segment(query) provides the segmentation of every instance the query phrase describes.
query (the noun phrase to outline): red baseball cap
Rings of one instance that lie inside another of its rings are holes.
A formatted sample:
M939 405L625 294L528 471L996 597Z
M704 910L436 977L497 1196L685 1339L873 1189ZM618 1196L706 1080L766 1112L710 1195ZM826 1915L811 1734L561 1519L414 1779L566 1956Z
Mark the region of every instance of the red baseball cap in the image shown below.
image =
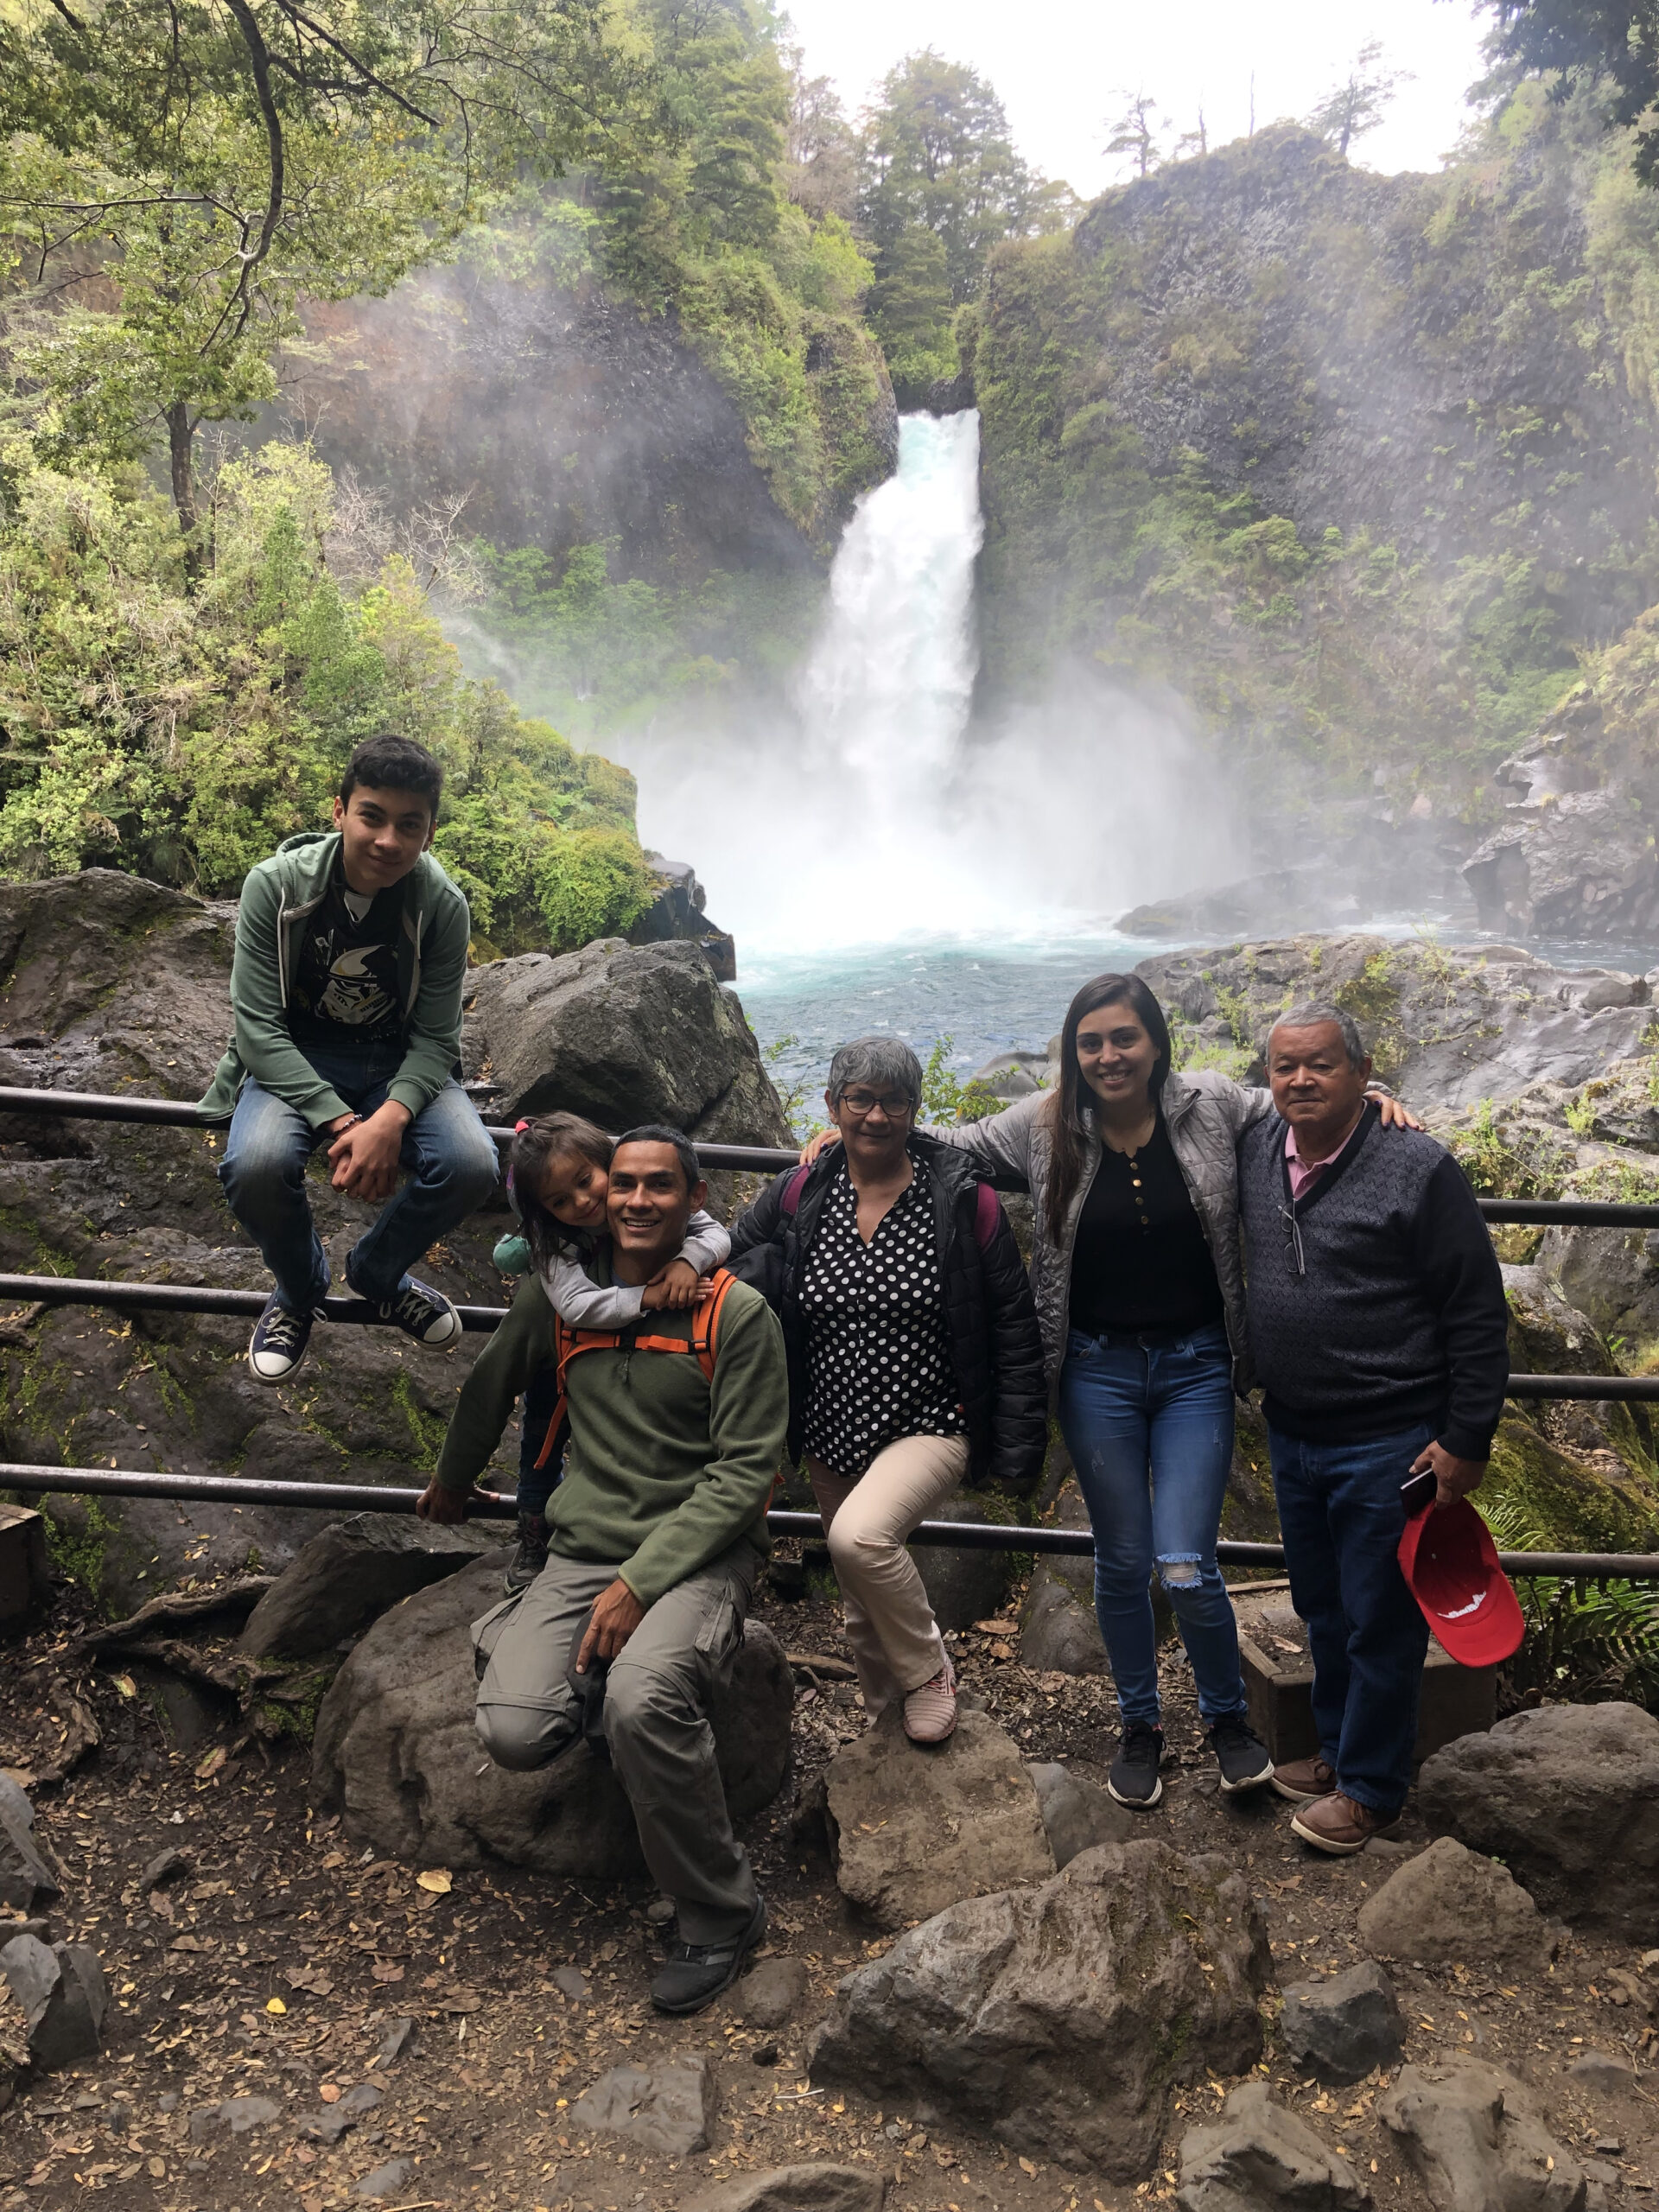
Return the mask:
M1453 1660L1470 1667L1494 1666L1513 1655L1523 1640L1526 1623L1514 1591L1500 1566L1491 1533L1474 1506L1465 1497L1444 1509L1427 1506L1408 1520L1396 1552L1402 1571L1435 1637Z

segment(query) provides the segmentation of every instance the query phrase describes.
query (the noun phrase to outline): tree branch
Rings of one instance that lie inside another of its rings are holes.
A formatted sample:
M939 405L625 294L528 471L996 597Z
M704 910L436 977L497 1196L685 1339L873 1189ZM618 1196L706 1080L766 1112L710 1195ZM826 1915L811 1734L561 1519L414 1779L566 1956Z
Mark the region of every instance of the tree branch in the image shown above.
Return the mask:
M207 342L211 346L233 308L237 308L236 335L245 330L251 312L251 282L253 271L269 252L283 209L285 176L285 149L282 124L271 88L269 51L247 0L227 0L227 4L247 47L260 111L265 125L269 149L269 182L265 208L257 244L244 252L237 284Z

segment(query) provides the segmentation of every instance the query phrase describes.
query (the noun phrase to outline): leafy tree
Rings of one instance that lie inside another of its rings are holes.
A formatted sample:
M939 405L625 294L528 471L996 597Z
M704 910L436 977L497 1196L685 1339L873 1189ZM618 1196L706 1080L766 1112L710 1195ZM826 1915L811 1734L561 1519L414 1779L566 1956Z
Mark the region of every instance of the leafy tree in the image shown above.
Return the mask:
M955 365L951 344L952 299L945 245L936 232L919 225L902 230L880 256L868 308L870 322L880 340L896 386L905 394L951 372Z
M1492 41L1498 59L1554 79L1553 95L1562 99L1579 87L1605 93L1609 120L1621 127L1636 126L1634 167L1641 181L1652 186L1659 177L1659 122L1653 112L1659 105L1659 0L1491 0L1497 20Z
M386 0L371 11L341 0L27 0L0 13L0 234L35 311L14 319L13 359L37 395L41 458L137 456L164 430L189 573L202 569L194 440L201 422L249 417L276 393L273 353L299 333L298 301L384 290L452 239L506 182L523 172L554 172L601 138L604 119L620 111L635 73L618 59L601 0Z
M1180 135L1176 146L1176 158L1203 158L1208 155L1207 128L1204 111L1201 105L1198 111L1195 128Z
M860 144L861 172L859 211L863 227L878 252L878 268L907 231L932 232L942 246L950 302L958 306L976 296L987 256L996 243L1026 232L1031 211L1033 175L1014 149L1004 110L989 84L976 72L927 49L909 56L887 73L878 104L864 117Z
M832 213L848 220L856 213L858 185L858 144L833 81L829 77L805 78L801 50L794 48L787 54L791 73L791 105L786 141L787 186L790 198L817 219Z
M1153 119L1158 113L1156 103L1142 92L1126 96L1126 106L1116 120L1108 126L1111 133L1103 149L1110 156L1127 155L1134 161L1137 175L1144 179L1163 159Z
M1382 43L1373 39L1361 47L1345 79L1333 88L1306 118L1306 127L1333 143L1338 154L1345 157L1352 141L1379 126L1395 87L1410 80L1412 73L1379 69Z

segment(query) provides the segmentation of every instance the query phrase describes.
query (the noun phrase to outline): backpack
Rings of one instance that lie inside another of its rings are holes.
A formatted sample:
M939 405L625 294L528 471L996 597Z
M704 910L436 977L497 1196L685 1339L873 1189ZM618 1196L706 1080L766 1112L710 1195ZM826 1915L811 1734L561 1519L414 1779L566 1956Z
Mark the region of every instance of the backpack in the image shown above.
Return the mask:
M722 1268L711 1275L711 1294L695 1308L692 1332L689 1338L642 1334L632 1338L632 1350L696 1357L706 1380L713 1381L717 1357L719 1323L725 1300L737 1278ZM567 1408L566 1372L571 1360L585 1351L620 1348L627 1332L575 1329L567 1325L555 1311L555 1357L558 1396L536 1465L538 1470L546 1464L565 1425Z

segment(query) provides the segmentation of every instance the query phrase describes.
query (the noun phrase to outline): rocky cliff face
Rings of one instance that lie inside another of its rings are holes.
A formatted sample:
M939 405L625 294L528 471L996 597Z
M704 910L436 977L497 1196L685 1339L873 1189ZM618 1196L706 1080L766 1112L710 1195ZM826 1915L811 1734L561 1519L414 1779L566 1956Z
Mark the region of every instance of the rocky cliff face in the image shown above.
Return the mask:
M248 1376L243 1321L70 1307L26 1310L0 1332L0 1456L12 1460L321 1481L420 1483L432 1465L457 1391L483 1338L434 1355L385 1328L321 1326L292 1387L267 1389ZM99 870L0 891L0 1084L194 1100L202 1092L230 1028L228 981L235 913L137 879ZM0 1269L264 1289L260 1256L228 1213L215 1177L224 1136L211 1130L0 1116ZM740 1008L689 944L634 949L613 941L603 950L616 1019L580 992L581 1037L563 1038L560 1014L522 1009L514 1038L526 1069L556 1058L571 1103L626 1122L662 1118L734 1141L777 1142L785 1125ZM182 1575L285 1562L324 1522L311 1512L58 1498L48 1502L61 1548L110 1606L128 1606ZM504 1194L430 1254L422 1271L459 1301L499 1305L511 1290L491 1264L491 1247L510 1221ZM372 1216L314 1172L307 1186L339 1289L344 1257ZM581 967L586 955L480 969L477 978ZM475 1019L463 1039L469 1060L484 1056Z
M1282 869L1332 838L1432 823L1436 842L1418 910L1444 891L1499 815L1491 769L1539 728L1578 676L1578 655L1616 638L1655 597L1649 491L1659 454L1650 369L1649 276L1659 203L1630 184L1624 149L1525 86L1469 156L1437 177L1371 176L1306 133L1281 127L1105 195L1070 238L1005 249L991 270L974 366L985 455L985 682L997 695L1030 692L1056 658L1087 659L1142 691L1175 690L1214 734L1218 760L1255 813L1259 852ZM1524 926L1548 928L1547 896Z

